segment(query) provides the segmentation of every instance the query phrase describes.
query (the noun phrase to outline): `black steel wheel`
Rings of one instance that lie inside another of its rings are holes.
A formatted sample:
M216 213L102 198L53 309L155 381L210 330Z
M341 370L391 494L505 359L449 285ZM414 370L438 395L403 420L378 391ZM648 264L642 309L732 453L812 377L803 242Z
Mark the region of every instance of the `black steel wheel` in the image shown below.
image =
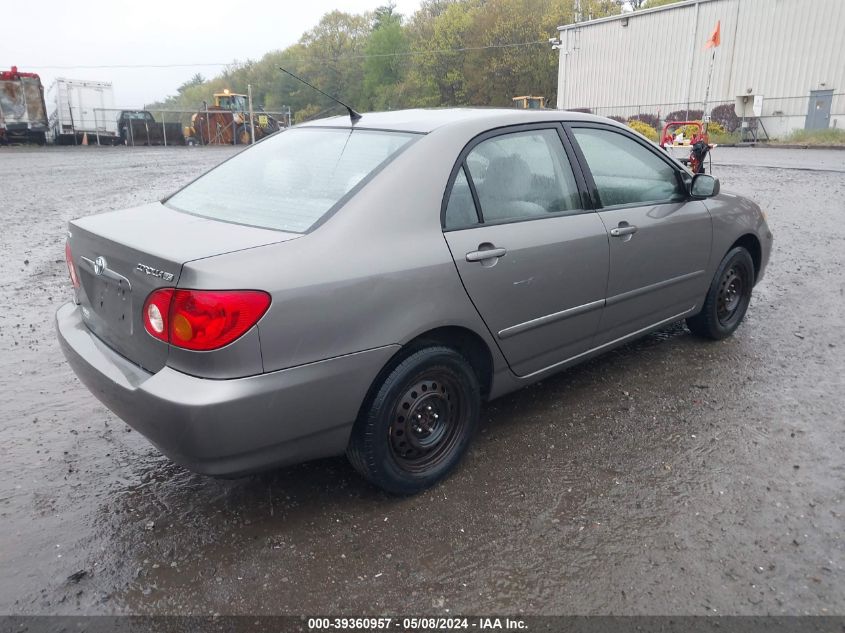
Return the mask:
M456 350L434 345L416 351L397 364L379 384L374 386L370 400L364 407L354 427L347 451L350 462L368 480L389 492L397 494L412 494L431 486L446 475L461 459L477 426L480 407L480 390L477 377L468 362Z
M749 252L744 247L735 247L725 256L716 272L700 312L696 315L687 319L688 328L696 335L717 340L730 336L742 322L750 302L755 276L754 264Z

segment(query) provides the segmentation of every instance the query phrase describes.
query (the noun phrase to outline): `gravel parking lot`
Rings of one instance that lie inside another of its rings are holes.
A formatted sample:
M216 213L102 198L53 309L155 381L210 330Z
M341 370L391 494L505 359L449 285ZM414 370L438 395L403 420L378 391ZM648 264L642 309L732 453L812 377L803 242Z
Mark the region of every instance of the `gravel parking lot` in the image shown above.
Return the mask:
M231 155L232 148L102 148L0 149L2 207L0 314L0 614L154 613L209 614L509 613L514 614L845 614L845 231L845 151L717 148L712 169L725 189L749 196L766 208L776 244L768 274L757 288L745 323L733 338L714 344L696 339L680 324L485 406L482 430L460 469L443 484L414 498L393 499L364 484L341 457L235 481L208 480L173 465L91 396L66 366L54 335L53 314L71 296L63 249L67 219L154 200Z

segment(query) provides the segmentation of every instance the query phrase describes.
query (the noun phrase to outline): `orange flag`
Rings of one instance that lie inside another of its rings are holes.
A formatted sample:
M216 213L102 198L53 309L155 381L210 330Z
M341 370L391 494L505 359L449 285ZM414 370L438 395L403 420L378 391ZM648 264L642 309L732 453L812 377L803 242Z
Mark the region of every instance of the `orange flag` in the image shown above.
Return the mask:
M720 36L720 19L717 23L715 28L710 37L707 41L705 45L705 49L708 49L712 47L719 47L721 39Z

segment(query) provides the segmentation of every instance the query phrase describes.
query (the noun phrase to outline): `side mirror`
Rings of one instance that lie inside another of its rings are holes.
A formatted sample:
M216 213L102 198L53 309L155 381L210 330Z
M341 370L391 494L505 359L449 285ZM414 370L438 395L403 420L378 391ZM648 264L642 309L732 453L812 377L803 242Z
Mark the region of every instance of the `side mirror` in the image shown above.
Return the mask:
M690 188L690 195L696 199L703 199L715 196L720 192L720 185L719 180L708 174L697 174L693 176Z

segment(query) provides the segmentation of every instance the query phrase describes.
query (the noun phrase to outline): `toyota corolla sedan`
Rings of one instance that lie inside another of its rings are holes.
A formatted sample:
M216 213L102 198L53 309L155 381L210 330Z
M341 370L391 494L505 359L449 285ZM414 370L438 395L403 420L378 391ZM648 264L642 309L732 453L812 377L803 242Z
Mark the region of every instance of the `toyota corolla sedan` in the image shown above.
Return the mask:
M57 311L58 336L70 365L93 394L170 458L199 473L227 477L344 453L363 476L389 492L409 495L443 478L460 460L476 430L481 404L683 318L693 334L713 339L729 337L741 323L769 258L773 238L759 206L741 197L721 192L713 176L692 174L643 137L607 119L565 111L443 109L366 114L356 122L341 116L286 129L237 155L162 201L70 221L66 254L75 299Z

